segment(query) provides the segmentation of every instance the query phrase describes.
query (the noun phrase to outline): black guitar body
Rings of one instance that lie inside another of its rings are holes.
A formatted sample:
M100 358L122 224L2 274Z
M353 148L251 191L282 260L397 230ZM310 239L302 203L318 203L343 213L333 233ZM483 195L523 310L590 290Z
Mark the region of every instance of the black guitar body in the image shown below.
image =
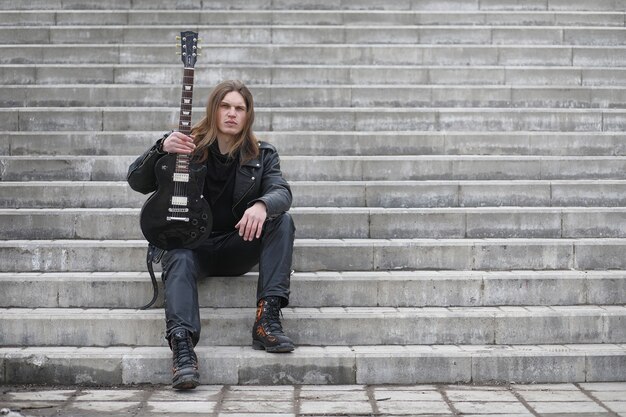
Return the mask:
M203 198L202 194L206 172L206 166L195 169L190 165L188 182L183 183L172 180L176 168L177 156L173 154L168 154L159 159L155 167L155 173L159 187L147 200L143 206L140 217L140 225L145 238L153 245L160 249L169 250L179 248L193 249L200 245L202 241L210 235L212 228L212 214L208 202ZM180 195L182 186L187 200L186 205L179 205L173 204L173 196Z

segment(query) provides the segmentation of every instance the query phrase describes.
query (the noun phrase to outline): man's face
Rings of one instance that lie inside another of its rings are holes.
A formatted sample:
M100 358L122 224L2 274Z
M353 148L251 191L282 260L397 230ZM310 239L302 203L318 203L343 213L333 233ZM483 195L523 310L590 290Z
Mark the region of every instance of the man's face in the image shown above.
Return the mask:
M226 136L234 137L240 133L245 125L247 116L245 100L241 94L235 91L227 93L218 107L217 116L217 128L220 133Z

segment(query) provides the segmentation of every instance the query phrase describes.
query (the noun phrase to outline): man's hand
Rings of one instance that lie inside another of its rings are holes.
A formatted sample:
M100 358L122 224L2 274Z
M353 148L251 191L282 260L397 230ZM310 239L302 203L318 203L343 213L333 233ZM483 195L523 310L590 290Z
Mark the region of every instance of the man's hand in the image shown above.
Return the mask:
M239 235L242 236L244 241L251 241L255 238L260 238L263 226L267 216L267 210L265 204L259 201L245 211L240 221L234 227L239 230Z
M162 143L162 148L164 152L170 153L189 154L194 151L196 146L193 142L193 138L184 134L180 132L172 132Z

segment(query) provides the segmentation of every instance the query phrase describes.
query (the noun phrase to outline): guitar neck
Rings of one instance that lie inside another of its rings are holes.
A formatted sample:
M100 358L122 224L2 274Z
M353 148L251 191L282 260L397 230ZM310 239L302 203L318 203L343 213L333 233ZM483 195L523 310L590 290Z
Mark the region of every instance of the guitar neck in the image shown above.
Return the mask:
M194 68L185 67L184 70L182 87L181 102L179 120L179 131L188 136L191 132L191 123L193 100L194 70Z

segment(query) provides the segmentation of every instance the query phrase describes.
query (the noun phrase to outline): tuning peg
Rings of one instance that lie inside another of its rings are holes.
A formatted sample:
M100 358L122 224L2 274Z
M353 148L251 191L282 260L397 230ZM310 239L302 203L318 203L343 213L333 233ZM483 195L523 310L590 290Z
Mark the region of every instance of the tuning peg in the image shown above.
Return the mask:
M176 51L176 55L181 55L181 52L180 51Z
M198 51L199 50L202 50L202 47L201 46L197 46Z
M176 36L176 40L181 40L181 37L180 36Z

